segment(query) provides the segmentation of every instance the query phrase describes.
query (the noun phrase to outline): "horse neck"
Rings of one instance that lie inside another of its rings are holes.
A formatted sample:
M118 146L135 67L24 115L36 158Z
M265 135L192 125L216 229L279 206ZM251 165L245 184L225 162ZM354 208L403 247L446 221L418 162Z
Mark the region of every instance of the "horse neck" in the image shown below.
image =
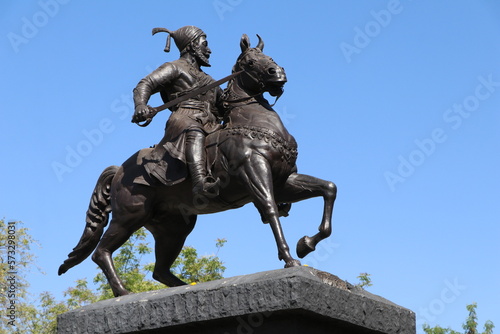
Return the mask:
M227 92L226 96L227 102L232 101L236 101L238 102L229 103L228 121L230 121L229 127L252 127L265 128L274 132L283 137L288 137L289 135L279 116L272 108L264 97L262 93L252 94L241 87L237 81L233 81L228 84Z
M247 100L261 96L262 96L262 93L258 92L253 92L243 88L239 79L233 79L229 82L228 87L228 100L231 101L239 101L244 102Z

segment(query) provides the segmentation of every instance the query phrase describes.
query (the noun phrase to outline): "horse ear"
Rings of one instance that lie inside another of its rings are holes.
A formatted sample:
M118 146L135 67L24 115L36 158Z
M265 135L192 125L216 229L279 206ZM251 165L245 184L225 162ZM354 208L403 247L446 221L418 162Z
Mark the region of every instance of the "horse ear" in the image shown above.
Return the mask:
M243 34L241 39L240 42L241 51L244 52L250 47L250 43L249 38L246 34Z
M258 49L262 52L264 47L264 43L261 37L257 34L256 34L259 40L258 45L255 47Z

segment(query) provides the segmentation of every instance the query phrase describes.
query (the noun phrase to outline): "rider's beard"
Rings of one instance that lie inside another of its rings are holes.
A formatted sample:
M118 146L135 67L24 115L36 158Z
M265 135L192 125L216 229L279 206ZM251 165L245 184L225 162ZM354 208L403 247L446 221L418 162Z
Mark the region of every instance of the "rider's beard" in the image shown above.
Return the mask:
M197 59L200 66L211 67L208 57L207 57L201 52L199 48L197 48L193 50L194 52L194 54Z

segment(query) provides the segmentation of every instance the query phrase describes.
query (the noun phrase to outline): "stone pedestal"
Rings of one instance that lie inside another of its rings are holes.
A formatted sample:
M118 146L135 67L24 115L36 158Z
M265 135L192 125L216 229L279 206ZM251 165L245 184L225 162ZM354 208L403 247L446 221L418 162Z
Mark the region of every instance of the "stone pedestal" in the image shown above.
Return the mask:
M296 267L229 278L191 286L186 286L130 295L98 302L58 316L58 334L127 333L214 334L266 334L367 333L415 334L415 314L411 311L348 283L331 274L308 267Z

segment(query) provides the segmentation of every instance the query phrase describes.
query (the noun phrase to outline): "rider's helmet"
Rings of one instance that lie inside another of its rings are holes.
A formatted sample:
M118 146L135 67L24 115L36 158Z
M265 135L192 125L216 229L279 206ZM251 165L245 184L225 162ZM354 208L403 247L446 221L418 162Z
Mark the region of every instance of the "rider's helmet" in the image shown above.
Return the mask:
M164 50L166 52L170 52L170 40L171 36L174 39L175 43L181 54L185 52L186 47L193 41L203 35L207 35L199 28L191 25L192 26L185 26L178 29L174 31L171 31L165 28L154 28L152 32L154 36L158 32L165 32L169 34L168 38L167 36L166 46Z

